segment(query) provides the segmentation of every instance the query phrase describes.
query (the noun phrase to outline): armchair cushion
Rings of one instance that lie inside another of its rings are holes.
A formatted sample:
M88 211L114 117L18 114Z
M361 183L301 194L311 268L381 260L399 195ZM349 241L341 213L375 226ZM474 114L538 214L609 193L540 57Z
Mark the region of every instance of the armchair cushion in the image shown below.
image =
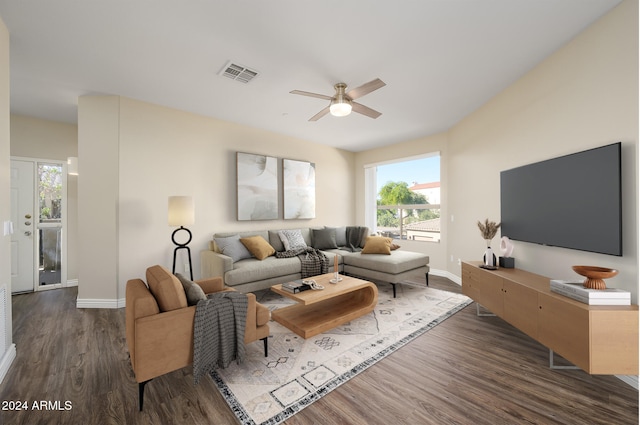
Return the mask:
M147 282L150 290L157 302L161 312L171 311L188 306L186 295L181 283L174 275L165 268L159 265L147 268L146 275Z
M188 304L189 306L197 305L199 301L207 298L201 286L183 276L182 274L177 273L176 275L181 283L184 289Z

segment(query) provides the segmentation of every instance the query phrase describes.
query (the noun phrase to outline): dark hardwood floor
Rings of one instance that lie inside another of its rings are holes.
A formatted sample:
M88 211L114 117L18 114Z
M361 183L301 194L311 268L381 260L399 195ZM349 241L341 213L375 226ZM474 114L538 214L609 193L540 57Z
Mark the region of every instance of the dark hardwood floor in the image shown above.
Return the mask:
M549 369L547 349L496 317L477 317L472 304L286 421L286 425L403 424L617 424L638 424L638 391L613 376L591 376L582 371ZM0 424L236 424L235 417L210 379L203 379L195 387L190 366L155 379L146 386L144 412L137 411L137 388L129 362L124 329L124 309L75 309L77 289L71 288L13 296L13 338L17 348L17 356L0 387ZM444 278L430 276L430 286L460 293L460 287ZM12 402L27 403L28 410L19 410ZM400 284L398 296L403 296Z

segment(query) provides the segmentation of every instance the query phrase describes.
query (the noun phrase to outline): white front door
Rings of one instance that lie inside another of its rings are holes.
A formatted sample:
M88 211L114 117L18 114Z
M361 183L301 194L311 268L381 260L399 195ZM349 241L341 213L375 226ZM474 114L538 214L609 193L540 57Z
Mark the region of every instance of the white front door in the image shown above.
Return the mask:
M35 233L34 188L34 163L29 161L11 160L11 219L14 228L11 240L12 252L12 265L11 269L12 281L12 293L34 291L35 267L34 244Z

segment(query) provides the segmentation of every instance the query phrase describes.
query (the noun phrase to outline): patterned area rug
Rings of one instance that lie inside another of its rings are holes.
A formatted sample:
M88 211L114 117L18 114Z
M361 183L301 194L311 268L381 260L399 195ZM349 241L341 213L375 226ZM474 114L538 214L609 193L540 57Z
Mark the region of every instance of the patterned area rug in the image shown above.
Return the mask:
M264 358L263 345L260 341L247 345L245 361L239 366L235 361L227 369L220 369L212 373L212 378L242 425L272 425L279 424L383 358L434 327L469 304L471 300L463 295L415 285L398 285L397 299L393 298L391 285L380 283L378 304L373 312L332 330L305 340L274 321L270 321L269 356ZM273 310L294 302L268 290L256 292L258 301Z

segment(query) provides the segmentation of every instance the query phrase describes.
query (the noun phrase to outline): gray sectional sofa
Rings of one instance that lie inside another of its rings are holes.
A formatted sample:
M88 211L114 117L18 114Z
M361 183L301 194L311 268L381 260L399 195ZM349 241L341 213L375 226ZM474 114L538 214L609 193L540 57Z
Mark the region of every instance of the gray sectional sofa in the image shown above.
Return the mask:
M302 265L298 257L278 258L272 255L260 260L250 255L239 253L236 240L259 235L272 246L275 251L286 251L278 230L263 230L257 231L215 233L208 249L201 252L201 275L203 279L220 275L226 285L245 293L269 288L273 285L301 278ZM392 283L395 297L395 285L415 275L426 276L428 286L429 257L424 254L406 251L399 249L391 251L391 255L356 252L338 248L347 245L346 227L327 227L323 228L300 228L300 232L307 246L320 249L329 259L329 272L334 272L334 256L338 257L338 272L378 282ZM359 249L364 247L368 234L365 230L363 239L359 242ZM326 235L335 234L335 244L327 241Z

